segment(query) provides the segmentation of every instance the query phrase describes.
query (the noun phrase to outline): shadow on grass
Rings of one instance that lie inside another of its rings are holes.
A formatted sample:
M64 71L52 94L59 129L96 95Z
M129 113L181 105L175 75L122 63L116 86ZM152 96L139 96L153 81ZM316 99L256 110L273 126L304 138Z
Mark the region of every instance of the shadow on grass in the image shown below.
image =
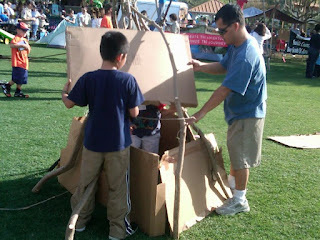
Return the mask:
M30 58L30 62L33 63L42 63L46 62L51 63L66 63L66 59L64 58L55 58L49 57L51 58L47 57L37 57L33 58Z
M56 78L65 78L67 77L67 73L60 72L56 72L34 71L32 71L32 70L28 72L28 78L33 77L42 77L49 78L47 77ZM10 71L6 70L0 70L0 76L9 75L11 76L11 69Z
M59 98L48 98L36 97L32 97L32 95L28 98L11 97L8 97L10 98L4 96L3 98L0 98L0 101L4 101L2 102L9 101L40 101L38 100L45 101L50 101L54 100L57 101L61 101L61 97ZM26 94L28 93L27 91Z
M8 239L57 240L64 239L66 229L71 213L70 201L71 195L70 193L63 194L66 190L57 182L57 178L50 179L42 188L40 192L36 194L32 193L31 190L35 184L39 181L42 176L36 176L40 172L35 172L35 174L28 175L22 178L2 181L0 187L0 208L4 208L15 209L32 205L48 199L54 196L59 196L48 201L42 203L26 210L0 211L0 218L5 221L1 224L0 239ZM100 240L108 238L109 228L107 217L107 209L100 204L96 204L95 209L92 215L92 218L87 225L85 231L80 233L75 232L75 239L92 240L90 239ZM128 239L150 239L138 229L138 232ZM169 239L170 237L162 236L151 239Z

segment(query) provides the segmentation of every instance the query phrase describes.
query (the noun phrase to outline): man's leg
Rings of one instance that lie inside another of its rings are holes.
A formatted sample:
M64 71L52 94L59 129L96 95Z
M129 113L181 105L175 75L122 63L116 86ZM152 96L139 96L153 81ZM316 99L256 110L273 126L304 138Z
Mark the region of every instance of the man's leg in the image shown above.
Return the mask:
M229 125L227 143L231 164L229 180L231 187L235 188L233 192L234 197L225 201L223 205L216 210L217 214L228 215L233 215L240 212L246 212L250 210L246 196L246 189L249 177L249 168L254 167L259 165L261 160L261 151L262 135L264 123L264 119L256 119L247 119L235 121L230 127Z

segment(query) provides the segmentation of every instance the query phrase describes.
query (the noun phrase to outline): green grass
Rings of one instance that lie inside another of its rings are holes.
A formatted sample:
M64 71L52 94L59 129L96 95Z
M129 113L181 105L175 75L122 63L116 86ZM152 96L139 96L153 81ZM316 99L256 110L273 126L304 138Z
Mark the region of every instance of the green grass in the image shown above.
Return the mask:
M44 174L45 170L59 158L61 148L65 148L72 116L82 116L86 108L66 109L60 99L60 92L66 80L66 61L65 50L46 48L34 45L30 57L29 83L23 89L25 93L30 94L30 99L9 99L0 94L0 125L2 129L0 143L0 208L17 208L27 206L64 192L64 188L59 185L56 178L49 181L37 195L30 192L32 188ZM320 239L320 190L319 186L320 162L320 150L303 150L288 148L264 139L263 144L263 161L261 166L252 170L247 195L252 211L247 214L239 214L233 217L223 217L213 214L180 235L182 239ZM309 80L304 78L305 64L303 60L290 59L285 63L275 60L271 61L271 69L268 73L268 106L264 136L279 135L306 134L320 131L320 79ZM69 201L71 195L69 193L27 210L15 211L0 211L0 239L7 240L25 240L63 239L67 223L71 213ZM205 117L198 125L205 133L213 132L222 148L226 167L230 166L226 150L226 134L227 126L224 120L222 105ZM76 239L83 240L107 239L108 227L105 208L97 206L93 218L85 232L76 234ZM213 92L220 84L223 78L197 73L196 80L199 107L203 105ZM0 59L0 80L9 80L11 76L11 64L9 59ZM10 57L10 49L4 45L0 45L0 54ZM130 239L149 239L145 234L139 232ZM153 239L170 239L169 235ZM191 114L197 109L189 109Z

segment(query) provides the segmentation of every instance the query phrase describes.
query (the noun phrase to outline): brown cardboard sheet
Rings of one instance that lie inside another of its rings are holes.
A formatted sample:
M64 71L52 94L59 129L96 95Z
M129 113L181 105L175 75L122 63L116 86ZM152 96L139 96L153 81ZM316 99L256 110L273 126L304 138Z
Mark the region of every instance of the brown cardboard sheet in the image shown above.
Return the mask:
M301 135L283 136L278 136L268 137L267 139L274 141L289 147L304 149L319 149L320 147L320 133L314 133L316 134L305 135Z
M173 72L167 48L161 34L158 32L129 30L117 29L116 31L122 32L127 38L130 43L130 50L128 54L126 65L121 70L132 74L136 79L147 102L174 102L174 93ZM83 74L100 68L102 61L99 50L101 36L109 29L101 28L89 28L67 27L66 34L67 63L68 69L68 76L72 81L72 87ZM191 60L191 55L188 36L178 34L164 33L170 45L176 65L178 70L177 79L179 98L183 106L196 107L197 101L193 69L186 64Z
M221 205L226 198L218 183L213 181L209 169L209 158L204 143L200 140L187 143L184 162L181 179L180 192L180 204L179 227L179 233L189 228L209 214L214 209ZM176 163L169 163L167 159L177 159L179 150L180 149L176 148L166 152L162 158L160 170L162 182L166 184L166 204L168 219L172 231L173 229L174 215L175 172ZM227 175L221 161L217 160L218 164L218 170L229 194L232 196L227 179ZM211 141L214 137L212 134L208 139L214 144L217 143ZM218 152L217 155L219 157Z

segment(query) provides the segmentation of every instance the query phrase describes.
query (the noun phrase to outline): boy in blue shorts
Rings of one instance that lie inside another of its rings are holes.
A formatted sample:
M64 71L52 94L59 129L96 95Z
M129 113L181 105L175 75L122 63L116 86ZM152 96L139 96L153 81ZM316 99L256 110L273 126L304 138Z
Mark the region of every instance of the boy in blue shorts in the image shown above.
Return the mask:
M70 93L67 92L70 86L71 80L67 81L62 92L62 100L67 108L71 108L76 105L81 106L89 106L89 114L85 129L84 145L82 155L81 175L78 187L71 199L71 206L73 210L80 201L87 186L104 170L108 181L109 190L107 204L107 215L109 222L109 239L123 239L127 236L132 235L135 231L132 227L128 217L130 210L129 163L130 159L130 147L131 143L130 132L130 123L129 118L138 116L139 111L138 106L145 100L135 79L131 74L119 71L125 64L129 48L129 44L126 38L121 32L109 31L102 36L100 46L100 53L103 61L101 68L95 71L85 73L78 81ZM80 213L76 226L76 231L83 231L91 217L95 203L95 194L94 192Z
M17 33L10 43L11 50L12 68L12 79L9 83L1 84L2 89L4 93L7 97L11 97L11 86L15 84L17 85L14 97L28 98L30 96L24 94L21 90L23 84L27 84L28 80L28 71L29 65L28 54L30 53L31 49L27 39L25 37L29 29L28 25L23 22L19 22L16 27L17 29Z

